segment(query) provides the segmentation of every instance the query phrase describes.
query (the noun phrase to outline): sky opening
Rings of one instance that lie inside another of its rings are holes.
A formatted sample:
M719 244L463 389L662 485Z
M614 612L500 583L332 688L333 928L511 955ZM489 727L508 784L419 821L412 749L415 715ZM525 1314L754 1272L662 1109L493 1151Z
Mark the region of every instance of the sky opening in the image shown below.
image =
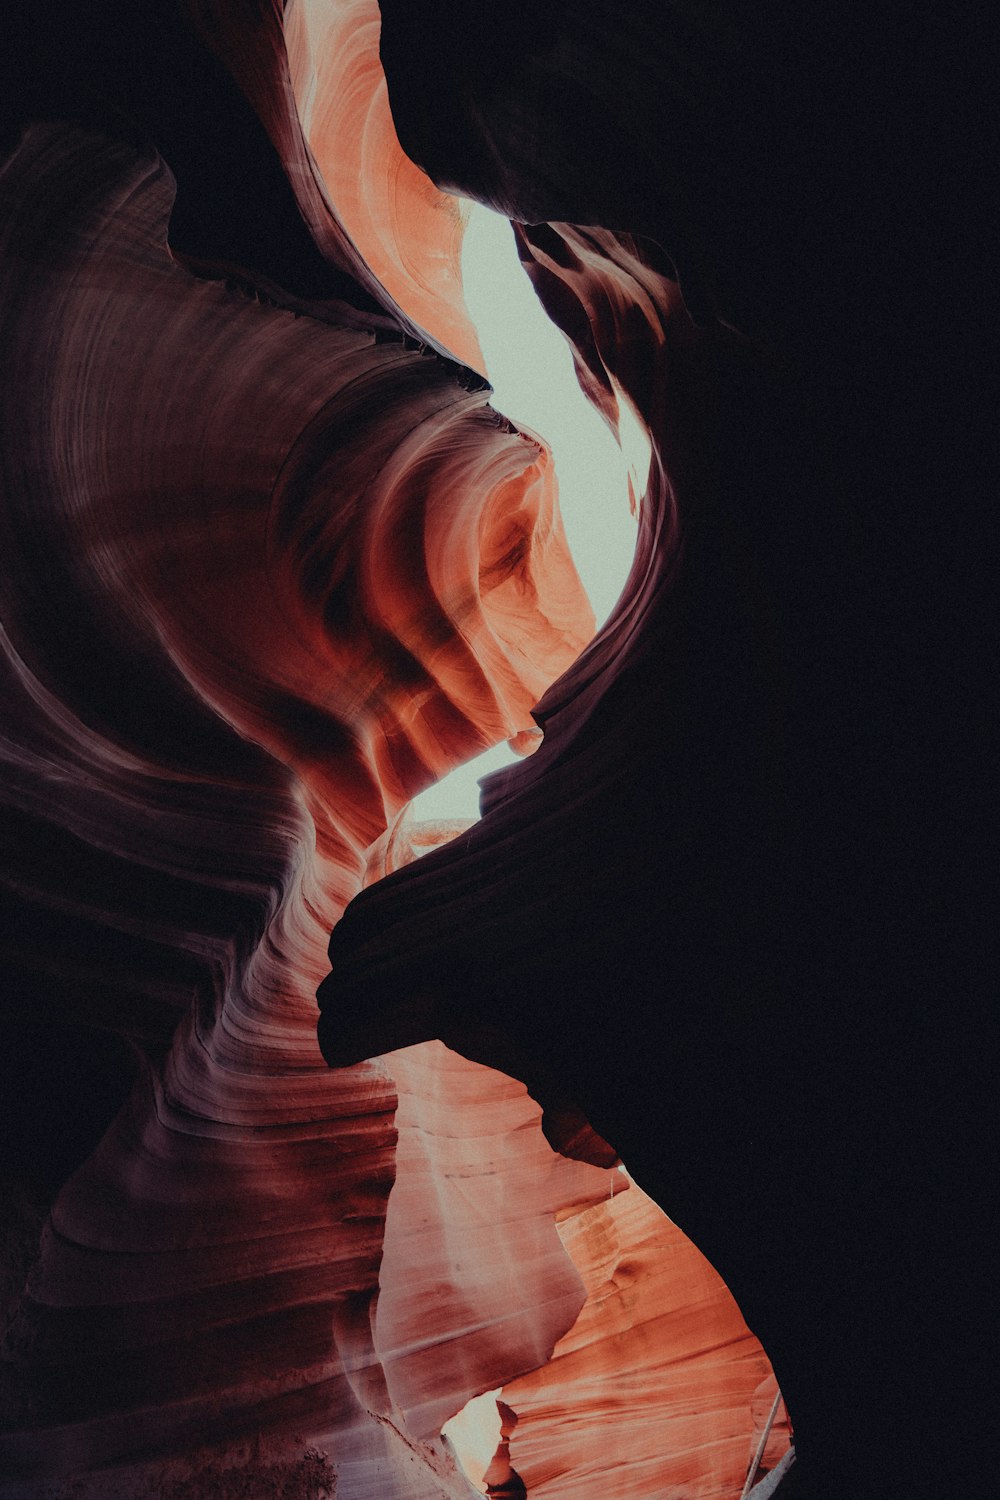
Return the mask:
M490 403L515 423L526 426L545 440L553 452L562 515L569 545L599 626L608 618L622 591L635 551L637 522L629 507L629 474L636 494L643 494L651 457L647 436L624 397L619 394L623 447L584 395L576 379L569 344L544 311L519 260L510 222L477 203L469 203L462 253L462 273L466 305L476 328L494 394ZM479 777L519 759L503 744L464 764L413 800L413 819L478 818Z

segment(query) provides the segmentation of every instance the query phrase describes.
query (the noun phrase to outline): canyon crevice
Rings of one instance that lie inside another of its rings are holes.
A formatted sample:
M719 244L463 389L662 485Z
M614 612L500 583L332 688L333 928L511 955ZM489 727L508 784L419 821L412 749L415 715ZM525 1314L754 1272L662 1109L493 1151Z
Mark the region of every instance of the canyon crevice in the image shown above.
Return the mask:
M443 1499L476 1493L440 1428L475 1395L501 1387L502 1430L489 1492L574 1500L735 1500L779 1385L784 1399L761 1472L796 1444L781 1500L970 1494L983 1480L979 1413L992 1371L985 1139L993 1106L981 914L989 860L988 557L980 490L988 415L980 372L986 256L967 172L985 97L975 36L885 4L802 14L548 1L475 8L449 0L172 0L155 8L69 1L3 20L0 209L3 960L1 1492L5 1500ZM494 410L461 285L457 191L507 214L540 302L571 344L580 385L613 428L627 399L653 446L634 564L619 605L599 634L565 539L551 455ZM480 823L421 828L406 817L411 797L479 750L505 740L535 753L484 782Z

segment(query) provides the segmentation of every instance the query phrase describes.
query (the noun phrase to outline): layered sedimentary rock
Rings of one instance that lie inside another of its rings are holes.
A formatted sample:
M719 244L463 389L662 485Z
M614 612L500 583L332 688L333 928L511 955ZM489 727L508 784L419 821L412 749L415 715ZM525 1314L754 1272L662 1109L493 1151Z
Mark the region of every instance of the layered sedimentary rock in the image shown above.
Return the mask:
M112 103L66 98L68 121L50 123L30 90L3 169L4 537L5 1171L17 1217L5 1270L4 1493L223 1494L249 1484L304 1494L443 1496L469 1491L438 1435L441 1419L494 1380L535 1366L577 1312L584 1290L556 1235L553 1209L603 1193L603 1173L551 1156L522 1087L506 1081L462 1141L445 1145L450 1172L493 1193L495 1220L466 1265L431 1266L442 1236L468 1238L466 1197L457 1189L422 1239L404 1191L394 1211L392 1263L402 1284L422 1274L450 1289L437 1327L424 1312L423 1360L391 1317L383 1351L375 1319L389 1189L441 1130L419 1101L397 1120L398 1087L384 1062L331 1077L316 1051L314 998L330 926L364 879L371 851L413 792L475 749L531 727L531 703L588 638L593 622L562 540L548 456L487 409L483 382L427 351L363 267L315 185L297 178L292 98L260 83L278 58L274 32L236 25L231 71L254 76L255 101L298 194L248 164L262 214L286 225L272 240L251 220L205 223L178 121L161 130L181 183L134 121L123 131ZM171 63L191 54L218 83L188 30L175 21L150 115L166 109ZM484 1285L495 1290L462 1354L463 1319ZM212 152L232 125L222 83ZM516 1283L507 1269L522 1239L534 1246ZM63 74L91 59L60 55ZM406 1417L430 1399L432 1418Z
M481 351L463 300L460 260L464 213L459 201L442 193L403 153L394 130L378 48L380 21L377 0L295 0L286 11L284 25L296 101L307 140L339 216L369 268L402 308L446 350L476 370L484 370Z
M504 1387L503 1399L517 1419L509 1443L509 1460L530 1496L557 1498L590 1493L631 1500L674 1494L695 1494L725 1500L740 1493L749 1465L747 1415L760 1387L766 1393L765 1422L776 1388L761 1346L747 1329L725 1284L700 1253L634 1183L628 1191L561 1218L560 1232L587 1286L588 1300L575 1326L557 1343L550 1364ZM786 1423L768 1445L766 1468L773 1468L790 1444Z
M389 1391L413 1437L433 1439L456 1410L455 1392L467 1386L485 1390L509 1380L514 1350L525 1371L544 1365L557 1338L576 1321L584 1289L569 1259L563 1267L555 1254L554 1215L567 1205L600 1202L608 1192L606 1173L554 1154L539 1131L539 1109L516 1080L466 1061L435 1042L392 1054L387 1063L399 1090L397 1176L387 1220L375 1341Z
M457 220L396 155L371 54L371 9L303 7L277 5L79 5L16 15L3 103L5 968L4 1169L10 1184L5 1296L3 1484L9 1496L220 1495L258 1490L415 1500L469 1493L436 1429L472 1393L507 1382L494 1493L554 1492L637 1495L654 1480L706 1494L739 1482L768 1393L759 1351L702 1263L632 1190L608 1204L616 1150L725 1277L778 1368L810 1494L916 1495L973 1481L976 1414L993 1368L978 1343L987 1296L974 1150L986 1086L980 1015L967 1001L985 782L975 721L982 571L966 460L982 431L971 367L981 315L976 236L949 186L975 158L968 69L960 108L941 99L964 53L912 13L762 15L580 4L382 6L390 104L405 147L445 187L459 186L519 219L522 254L547 308L573 343L582 384L612 422L627 397L655 443L635 567L616 617L554 689L593 625L563 547L546 454L491 415L478 379L433 352L435 343L476 363L454 276ZM485 822L413 863L398 816L410 795L476 747L529 732L540 693L541 750L487 786ZM321 1030L332 1076L316 1056L314 996L329 930L365 879L387 872L336 928ZM606 1439L619 1374L657 1400L662 1429L631 1401ZM650 1303L623 1308L637 1266Z

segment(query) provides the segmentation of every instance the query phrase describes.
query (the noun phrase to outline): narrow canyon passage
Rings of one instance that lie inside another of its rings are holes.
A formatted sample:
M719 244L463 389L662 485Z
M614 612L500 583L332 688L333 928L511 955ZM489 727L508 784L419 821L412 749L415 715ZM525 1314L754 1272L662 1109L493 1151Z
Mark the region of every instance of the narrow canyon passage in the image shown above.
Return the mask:
M650 458L648 438L623 401L626 454L596 409L586 399L575 376L569 345L545 314L519 261L513 234L507 222L477 203L462 205L464 228L461 250L462 289L465 305L476 330L486 372L494 391L489 404L514 422L540 435L552 454L561 515L572 557L600 628L621 595L634 556L637 518L629 504L637 505L645 486ZM500 745L453 772L415 798L411 811L413 820L478 817L478 777L515 762L516 754Z
M989 1489L979 1414L994 1377L991 1180L983 1149L995 1111L984 893L991 867L993 570L983 458L996 425L983 378L988 101L975 26L883 1L815 10L549 0L285 0L52 0L43 17L9 6L0 20L0 1487L1 1500L452 1500L489 1492L548 1500L736 1500L781 1388L760 1472L796 1447L776 1500L930 1500ZM527 277L583 408L574 418L512 310ZM486 775L481 809L439 800L456 766L469 793L492 746L522 752ZM472 1444L452 1420L485 1394L502 1425ZM492 306L520 362L509 379L483 305ZM583 454L580 423L604 440L604 459ZM535 383L549 414L517 404Z
M494 1395L477 1396L445 1429L478 1489L489 1467L490 1494L527 1480L532 1494L659 1495L664 1484L685 1483L704 1495L738 1491L770 1404L774 1376L719 1277L661 1211L633 1184L624 1206L619 1199L628 1182L615 1172L603 1203L562 1211L560 1235L590 1294L582 1314L541 1370L500 1389L511 1426L500 1457L493 1458L501 1428ZM639 515L652 460L649 438L623 387L600 411L583 392L571 357L572 345L550 321L521 265L509 223L478 204L435 198L429 184L404 175L396 185L392 216L399 235L416 214L404 188L421 194L440 216L460 272L449 281L450 301L466 311L475 330L480 365L494 386L490 406L545 441L553 456L561 521L598 626L612 613L634 562ZM416 797L379 873L440 845L441 839L479 816L478 778L518 759L504 743L464 764ZM382 1267L379 1328L409 1323L425 1334L405 1255L397 1259L394 1218L414 1190L409 1173L427 1174L432 1165L423 1154L415 1162L398 1155L396 1184L389 1202L387 1248ZM359 218L361 243L376 244L392 267L405 262L408 279L395 284L404 310L416 312L411 280L432 283L436 244L410 245L393 242L386 225ZM367 199L381 203L380 174L395 172L384 121L379 128L380 155L367 161ZM783 1410L762 1456L762 1473L776 1465L789 1446L788 1422ZM459 1131L470 1102L448 1092L441 1074L439 1106ZM405 1051L388 1060L397 1080L410 1066ZM617 1282L617 1266L630 1261L627 1296ZM519 1277L520 1246L505 1274ZM323 160L330 145L313 138Z
M329 1072L317 1051L315 990L328 971L325 944L347 902L401 853L393 833L412 795L488 744L534 734L533 705L588 644L595 622L565 543L547 451L488 407L475 335L459 302L432 296L418 326L370 269L315 174L314 160L344 160L363 135L337 68L377 63L377 14L335 4L315 10L326 44L304 35L302 8L250 22L221 5L200 21L167 6L153 25L126 6L63 16L50 41L19 26L1 56L24 61L4 93L0 310L7 364L3 398L3 1278L0 1455L4 1500L136 1500L281 1491L310 1500L441 1500L470 1492L440 1429L472 1396L540 1370L593 1297L635 1326L631 1295L614 1291L615 1267L649 1240L650 1223L625 1220L618 1172L552 1152L524 1083L431 1043ZM637 1399L623 1423L604 1323L558 1363L558 1388L525 1389L510 1457L538 1491L608 1490L655 1490L665 1455L722 1496L745 1469L764 1357L699 1259L646 1307L633 1385L652 1389L650 1328L681 1315L705 1429L691 1428L684 1386L652 1429ZM454 289L452 209L431 206L429 241ZM307 145L288 84L313 101L316 131ZM594 1414L592 1445L573 1442L583 1391ZM386 281L398 259L410 231L386 241Z
M612 1177L606 1203L569 1218L560 1232L591 1290L589 1304L542 1371L472 1400L444 1429L473 1481L489 1494L513 1494L523 1479L512 1458L525 1470L533 1494L655 1494L682 1475L698 1491L728 1493L740 1477L748 1415L739 1402L752 1392L753 1442L762 1429L762 1408L776 1385L719 1279L651 1201L632 1183L628 1202L616 1204ZM617 393L618 438L580 389L566 339L547 318L519 261L508 223L478 204L463 205L462 291L493 390L491 406L543 438L552 451L561 513L573 559L600 628L618 601L634 560L638 515L651 461L650 442L623 391ZM479 811L479 777L518 760L505 743L458 768L414 799L409 811L411 839L428 819L424 852L435 845L435 820L475 821ZM759 1478L779 1463L790 1445L787 1416L782 1405L761 1454ZM565 1419L590 1426L586 1443L557 1436ZM616 1283L618 1262L632 1260L628 1307ZM720 1385L731 1380L730 1411L718 1411ZM501 1455L500 1399L509 1423ZM702 1298L707 1305L701 1326L693 1309ZM631 1419L621 1412L625 1398L633 1404ZM594 1386L610 1388L595 1400ZM604 1350L614 1340L614 1360ZM731 1346L721 1355L717 1341Z

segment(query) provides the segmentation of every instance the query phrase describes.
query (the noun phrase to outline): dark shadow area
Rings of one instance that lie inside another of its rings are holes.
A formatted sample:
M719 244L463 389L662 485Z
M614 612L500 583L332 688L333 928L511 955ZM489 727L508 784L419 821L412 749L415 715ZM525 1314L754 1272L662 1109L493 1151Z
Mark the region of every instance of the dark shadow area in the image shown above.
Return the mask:
M182 4L59 2L39 17L15 6L0 23L0 138L11 147L25 124L42 120L73 121L145 150L151 143L166 162L178 185L170 229L171 248L201 265L240 268L267 279L294 296L336 300L378 317L384 311L346 271L339 270L320 252L304 222L277 153L257 115L229 73L196 34Z

